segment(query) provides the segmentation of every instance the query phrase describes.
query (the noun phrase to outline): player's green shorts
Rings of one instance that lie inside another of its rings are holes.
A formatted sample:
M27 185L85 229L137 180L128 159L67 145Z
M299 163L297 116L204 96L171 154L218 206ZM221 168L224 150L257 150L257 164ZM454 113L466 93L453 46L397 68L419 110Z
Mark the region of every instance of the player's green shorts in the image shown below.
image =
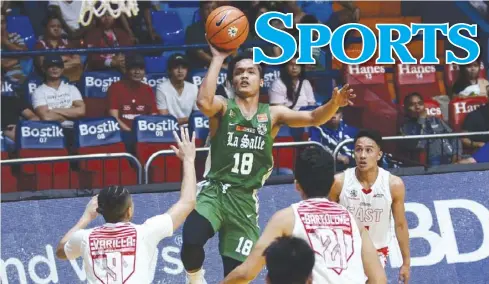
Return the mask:
M219 232L219 244L220 254L240 261L244 261L251 251L259 236L258 215L258 200L256 192L247 192L241 189L227 187L218 182L210 181L205 181L201 183L201 190L197 198L197 202L196 211L210 222L215 232Z

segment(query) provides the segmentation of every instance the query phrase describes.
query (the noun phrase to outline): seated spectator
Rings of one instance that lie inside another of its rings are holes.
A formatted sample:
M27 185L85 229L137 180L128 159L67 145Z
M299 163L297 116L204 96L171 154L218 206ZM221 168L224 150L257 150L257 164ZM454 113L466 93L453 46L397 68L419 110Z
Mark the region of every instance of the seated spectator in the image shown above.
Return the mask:
M188 62L184 55L180 54L174 54L169 58L168 67L169 80L162 83L157 86L156 96L157 102L157 107L160 114L165 115L169 114L177 118L179 124L186 124L193 110L198 110L196 103L198 92L198 87L190 82L184 81L188 73Z
M108 90L108 94L109 114L118 120L121 130L128 132L132 129L132 123L135 117L142 115L152 115L157 114L156 102L154 92L150 86L142 82L145 75L145 65L144 58L139 55L132 55L127 58L127 71L120 81L113 83Z
M82 26L79 22L79 18L81 13L82 5L82 1L56 0L52 1L49 1L49 5L48 8L51 13L55 14L60 21L62 28L67 35L71 39L78 39L82 38L86 31L90 29L90 26L86 27Z
M40 120L33 111L28 103L22 98L24 96L17 94L14 96L2 96L1 101L1 130L5 136L15 141L16 126L21 119L30 120Z
M418 135L435 134L452 133L452 129L441 119L433 116L427 116L422 96L417 93L412 93L405 97L404 104L406 119L400 130L402 135ZM419 140L402 140L402 147L408 151L420 150L427 151L428 161L429 165L436 165L456 162L461 155L462 147L460 139L421 139Z
M1 49L8 51L26 51L27 48L23 39L19 34L15 33L9 33L7 30L7 21L6 16L2 11L1 18ZM26 77L23 70L18 58L5 58L1 57L1 68L2 76L9 79L12 82L20 85L25 81Z
M47 55L44 59L43 64L45 75L45 82L35 90L32 96L32 103L35 113L42 120L51 121L68 122L63 125L69 125L70 121L81 118L85 115L85 105L78 89L74 86L62 81L62 77L64 69L64 65L61 56L57 55Z
M470 157L459 161L458 164L465 164L484 163L489 163L489 143L486 143L481 147Z
M483 78L479 78L481 60L480 59L469 64L459 66L460 69L458 78L454 84L452 88L452 96L457 97L482 96L488 96L489 90L489 81Z
M303 107L307 106L311 106L316 104L312 87L309 81L305 77L305 71L303 66L296 63L298 56L296 56L291 60L282 66L280 72L280 78L273 82L269 90L270 105L284 105L294 110L298 110Z
M357 128L347 125L343 120L343 113L341 108L336 113L327 123L320 126L321 130L314 128L310 128L310 140L318 142L325 146L331 153L333 152L340 142L350 138L354 138L358 132ZM337 157L337 161L340 165L337 166L337 170L340 171L350 165L354 165L354 160L352 156L353 152L353 144L350 143L342 147Z
M161 44L163 39L159 36L154 29L152 22L151 9L152 11L152 1L137 1L139 11L137 15L131 17L127 17L123 12L120 18L122 25L134 43L139 44ZM156 51L157 55L161 55L161 51Z
M205 35L205 25L207 18L212 11L218 7L217 2L213 1L200 1L200 14L201 18L199 22L194 23L186 29L185 36L185 44L205 44L207 41ZM203 49L193 49L188 51L188 55L193 68L204 68L208 67L211 61L212 57L209 48ZM227 69L227 64L222 67Z
M37 41L35 49L40 50L75 48L77 47L74 43L62 38L62 28L60 19L56 15L51 15L44 21L45 32L44 36ZM71 81L78 81L80 78L83 71L83 67L80 56L76 54L69 55L61 55L64 63L64 75ZM43 64L44 56L38 56L36 59L36 65L41 72Z
M97 47L101 48L106 47L133 46L133 44L127 32L114 26L114 19L108 12L100 18L96 18L97 26L88 32L85 41L88 47ZM122 54L107 54L91 53L88 57L88 69L93 70L115 70L124 73L125 71L125 56Z
M478 132L489 131L489 103L482 106L476 110L468 114L463 123L462 130L466 132ZM489 135L482 135L480 136L474 136L466 137L462 138L462 142L465 148L472 149L478 149L482 147L485 143L489 142Z

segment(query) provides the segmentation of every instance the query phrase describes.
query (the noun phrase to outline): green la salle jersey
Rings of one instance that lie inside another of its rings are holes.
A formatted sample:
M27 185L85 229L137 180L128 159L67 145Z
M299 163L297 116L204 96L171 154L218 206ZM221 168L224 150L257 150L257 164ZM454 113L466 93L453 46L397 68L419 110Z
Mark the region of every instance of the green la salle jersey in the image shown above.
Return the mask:
M219 128L211 140L210 153L210 164L207 165L206 174L207 179L221 182L235 188L252 191L261 188L264 183L269 176L273 167L273 156L272 152L273 140L271 133L271 123L272 121L268 104L259 104L257 112L251 120L247 120L242 114L234 99L229 99L227 105L227 109L220 122Z

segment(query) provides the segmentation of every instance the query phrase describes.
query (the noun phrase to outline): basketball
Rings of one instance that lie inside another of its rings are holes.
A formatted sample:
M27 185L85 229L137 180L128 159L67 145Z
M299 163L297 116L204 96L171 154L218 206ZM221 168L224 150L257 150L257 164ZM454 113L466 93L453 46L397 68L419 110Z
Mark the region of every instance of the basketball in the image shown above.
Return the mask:
M237 49L247 38L249 31L249 26L248 19L241 10L231 6L221 6L211 12L206 21L206 36L208 41L215 47L219 49L228 51Z

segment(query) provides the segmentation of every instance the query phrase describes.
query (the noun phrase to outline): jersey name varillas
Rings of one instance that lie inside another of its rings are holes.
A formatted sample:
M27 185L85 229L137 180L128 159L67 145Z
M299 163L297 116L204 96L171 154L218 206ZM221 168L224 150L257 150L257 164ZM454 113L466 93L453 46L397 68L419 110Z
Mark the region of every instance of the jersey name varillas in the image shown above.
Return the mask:
M234 132L227 132L228 139L227 142L227 146L237 148L255 150L264 150L265 143L265 139L263 137L259 136L252 137L250 138L248 134L245 134L241 137L237 136Z

